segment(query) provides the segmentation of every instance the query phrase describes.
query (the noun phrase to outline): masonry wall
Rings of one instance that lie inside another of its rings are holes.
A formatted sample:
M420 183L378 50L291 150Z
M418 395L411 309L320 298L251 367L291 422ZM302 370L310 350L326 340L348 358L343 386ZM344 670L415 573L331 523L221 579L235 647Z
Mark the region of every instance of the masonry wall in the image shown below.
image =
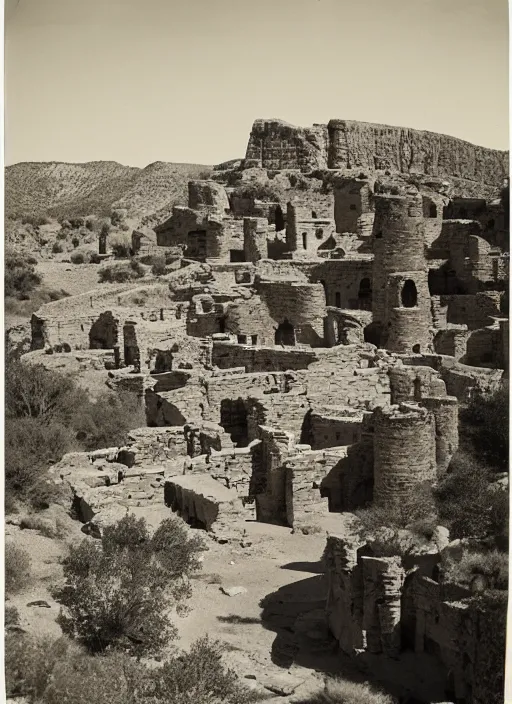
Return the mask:
M489 291L470 295L462 295L440 296L440 302L442 306L447 306L447 323L464 324L471 330L479 329L487 326L493 324L493 317L501 317L500 308L500 302L501 296L500 292Z
M229 342L214 341L212 361L215 366L222 369L242 367L248 372L283 371L307 368L311 362L315 360L316 356L314 350L292 348L266 347L240 344Z
M361 283L366 279L371 285L373 268L372 263L372 256L354 259L328 260L316 265L311 272L311 281L321 282L325 290L326 304L348 310L353 309L371 309L371 299L361 295Z
M417 488L424 482L434 483L436 479L435 442L435 425L432 413L424 409L411 407L402 409L395 406L385 410L379 409L375 410L374 458L374 502L390 509L403 507L406 501L414 500L417 495Z

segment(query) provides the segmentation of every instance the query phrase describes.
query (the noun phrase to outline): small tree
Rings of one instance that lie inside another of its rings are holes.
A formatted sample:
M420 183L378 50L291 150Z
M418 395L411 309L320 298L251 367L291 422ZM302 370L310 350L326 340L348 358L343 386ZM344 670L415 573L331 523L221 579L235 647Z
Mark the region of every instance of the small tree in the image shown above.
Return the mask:
M12 250L6 250L5 257L4 290L5 296L14 297L20 299L26 298L37 286L41 284L42 278L36 273L34 265L37 261L32 258L28 257Z
M58 619L64 632L80 640L92 651L103 651L108 648L118 648L137 655L157 653L168 641L176 636L176 629L169 619L168 610L188 594L185 581L200 564L193 558L203 547L199 542L184 535L179 522L168 518L160 527L160 533L152 539L144 519L137 520L134 516L126 516L115 525L106 529L99 545L86 540L72 549L64 564L65 585L57 596L65 608ZM173 553L179 557L178 563L173 563ZM164 537L167 541L168 551L163 549Z

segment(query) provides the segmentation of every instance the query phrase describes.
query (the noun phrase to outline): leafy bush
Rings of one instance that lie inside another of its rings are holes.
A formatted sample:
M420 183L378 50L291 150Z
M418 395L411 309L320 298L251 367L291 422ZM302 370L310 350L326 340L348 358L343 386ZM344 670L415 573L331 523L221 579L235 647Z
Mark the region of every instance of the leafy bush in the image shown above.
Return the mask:
M324 690L310 698L299 703L302 704L395 704L396 700L384 693L376 691L369 685L365 683L359 683L328 678L325 684Z
M427 482L417 487L414 495L411 499L401 501L399 505L391 509L375 505L354 512L362 523L366 531L371 532L383 527L399 529L418 527L419 521L431 525L436 523L437 519L435 502L431 487Z
M5 547L5 587L6 593L10 595L15 594L23 590L28 584L30 580L30 570L31 562L28 553L24 550L11 542L6 542Z
M279 202L280 198L279 192L268 183L252 182L239 188L235 194L243 198L274 202Z
M492 474L490 469L466 452L458 451L453 457L445 477L440 481L435 493L440 517L449 528L452 538L476 537L481 538L506 536L508 532L508 497L506 491L493 489L490 481Z
M47 216L34 214L26 214L21 217L22 224L28 224L34 227L38 227L44 225L49 224L51 221Z
M20 622L20 618L18 610L15 606L6 605L4 611L4 619L5 627L7 628L10 626L17 626Z
M4 292L6 297L13 297L19 299L27 298L29 293L33 291L42 281L41 277L37 274L34 268L36 260L13 250L5 250Z
M76 251L71 254L70 259L73 264L81 264L85 263L85 256L84 252L80 251Z
M155 257L153 263L152 261L152 266L151 271L154 276L161 276L166 274L166 264L165 257Z
M57 596L66 609L58 619L64 633L79 640L94 653L109 648L118 648L134 654L155 654L172 638L176 636L176 630L168 616L169 607L176 605L191 594L187 578L201 567L196 555L205 548L197 538L189 539L181 522L170 518L162 523L151 539L145 520L127 516L111 527L106 528L100 544L85 540L71 550L63 565L66 583Z
M507 553L496 550L492 550L487 552L470 551L463 553L461 561L451 561L446 567L443 572L443 579L446 581L455 582L470 586L475 576L480 575L484 577L488 589L497 590L506 590L508 587L508 570L509 562Z
M259 699L242 685L234 673L223 666L220 647L217 643L203 639L193 644L189 653L180 653L166 660L163 664L152 667L119 652L91 656L63 638L53 642L25 635L7 634L5 665L7 697L26 696L30 704L92 704L191 704L248 704Z
M52 247L52 253L56 254L64 252L63 251L63 247L59 242L55 242Z
M40 702L50 679L55 665L66 658L69 648L68 640L61 638L53 642L48 638L34 638L26 634L8 633L5 639L5 655L4 664L5 672L6 692L8 697L27 696L30 702Z
M101 263L102 259L99 253L95 251L93 252L91 252L90 259L89 258L90 263L96 264Z
M130 429L144 425L143 410L136 395L125 392L118 394L104 393L94 402L90 400L86 392L77 386L70 377L47 370L41 365L29 366L13 359L6 367L5 381L5 493L8 504L13 508L16 499L29 500L34 506L44 507L61 494L56 485L48 482L47 470L50 463L59 461L64 454L74 449L91 450L125 443Z
M124 236L117 236L111 243L111 248L115 258L122 259L126 259L130 257L132 253L131 249L132 247L131 238Z
M66 240L69 234L70 230L63 227L62 228L61 230L57 232L56 236L58 240Z
M117 264L103 267L99 273L99 282L114 282L121 283L143 277L145 272L141 264L135 260L132 259L129 263Z
M474 454L484 462L501 471L507 470L509 457L509 392L508 383L492 394L488 395L479 395L472 399L467 408L461 410L460 417L462 426L461 431L472 446Z
M75 250L71 255L70 259L72 263L77 264L90 263L95 259L96 264L100 259L98 254L95 249L90 246L85 245Z
M74 236L71 241L74 248L76 248L79 246L80 242L79 238L75 236Z

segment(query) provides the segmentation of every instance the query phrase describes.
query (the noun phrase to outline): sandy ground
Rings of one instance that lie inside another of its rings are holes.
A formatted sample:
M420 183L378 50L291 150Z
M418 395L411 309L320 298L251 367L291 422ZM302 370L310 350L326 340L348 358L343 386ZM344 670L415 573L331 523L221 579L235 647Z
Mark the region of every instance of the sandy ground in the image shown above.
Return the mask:
M69 263L52 260L38 262L36 269L39 274L43 277L43 283L46 288L66 291L70 295L77 295L99 287L98 274L100 264L84 264L76 265Z

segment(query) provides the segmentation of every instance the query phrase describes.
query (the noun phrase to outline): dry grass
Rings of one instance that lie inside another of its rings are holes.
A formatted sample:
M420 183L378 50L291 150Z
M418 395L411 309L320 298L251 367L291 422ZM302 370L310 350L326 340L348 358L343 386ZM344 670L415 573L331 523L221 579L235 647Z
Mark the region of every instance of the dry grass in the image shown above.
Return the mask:
M336 679L327 679L324 690L300 704L395 704L395 700L387 694L374 690L370 685L345 681Z

